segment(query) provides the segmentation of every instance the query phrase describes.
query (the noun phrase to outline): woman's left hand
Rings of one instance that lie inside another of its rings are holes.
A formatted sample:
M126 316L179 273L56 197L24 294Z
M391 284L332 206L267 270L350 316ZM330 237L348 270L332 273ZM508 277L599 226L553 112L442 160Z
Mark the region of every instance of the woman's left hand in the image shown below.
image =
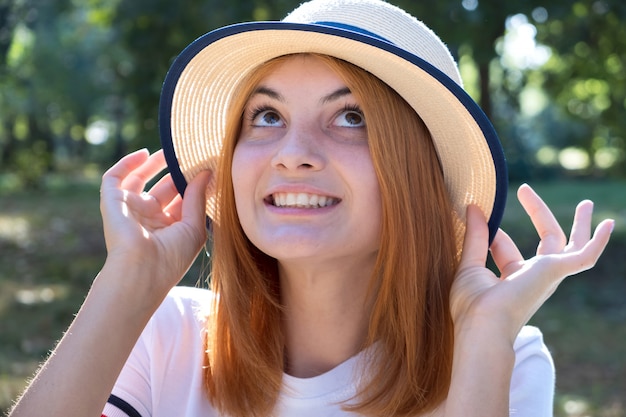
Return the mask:
M482 212L476 206L469 206L467 213L467 229L459 269L451 291L451 311L457 333L473 326L489 323L505 333L512 343L520 330L556 289L565 278L593 267L608 243L614 224L614 220L605 220L599 224L592 237L591 228L593 205L592 201L583 201L577 206L569 241L548 207L528 185L522 185L518 191L518 199L528 214L540 237L540 241L535 257L525 260L511 238L500 229L491 245L488 249L488 228ZM498 277L484 266L489 248L496 266L502 274Z

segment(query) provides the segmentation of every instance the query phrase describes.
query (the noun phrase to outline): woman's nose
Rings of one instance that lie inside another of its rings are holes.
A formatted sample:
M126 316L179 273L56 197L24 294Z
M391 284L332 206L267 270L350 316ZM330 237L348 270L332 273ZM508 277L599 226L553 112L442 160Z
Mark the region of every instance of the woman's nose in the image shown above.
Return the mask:
M321 170L325 164L325 160L323 156L323 151L319 137L322 133L312 129L300 128L294 128L293 125L279 141L274 155L272 159L272 166L277 169L298 170Z

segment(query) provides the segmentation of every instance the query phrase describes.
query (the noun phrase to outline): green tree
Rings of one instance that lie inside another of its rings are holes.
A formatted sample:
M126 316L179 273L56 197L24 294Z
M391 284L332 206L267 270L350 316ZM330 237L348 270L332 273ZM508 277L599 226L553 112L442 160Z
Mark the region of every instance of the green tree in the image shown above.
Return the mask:
M496 126L508 158L512 178L527 177L531 170L526 147L517 131L511 123L511 115L520 112L515 96L520 92L515 90L514 85L509 85L506 70L499 62L500 56L497 46L506 33L506 21L512 14L530 14L538 7L539 1L520 0L503 2L499 0L451 0L432 2L414 2L410 0L404 0L400 5L423 21L436 32L449 47L460 63L467 62L474 68L475 78L474 85L466 85L466 88Z
M217 27L235 22L253 19L255 12L259 9L252 0L245 0L225 2L220 0L187 0L175 2L168 0L121 0L115 12L115 16L112 23L116 30L117 41L129 54L130 64L125 72L118 74L120 82L119 87L132 103L136 113L136 124L135 135L132 139L132 148L146 146L153 149L158 146L157 118L160 89L167 71L175 56L194 39ZM119 147L116 156L126 153L127 149Z
M546 168L537 163L535 153L543 144L555 149L555 154L574 145L590 156L589 169L577 170L577 174L615 175L623 177L626 173L623 162L625 149L626 128L621 120L626 104L624 61L626 57L626 4L620 0L556 0L549 2L522 0L503 2L496 0L452 0L427 3L404 0L402 6L423 20L439 34L461 61L468 60L476 67L476 86L468 85L469 90L495 124L500 133L508 157L513 179L546 174ZM551 59L541 67L511 68L502 63L502 42L507 32L507 23L514 16L523 16L536 30L536 40L551 49ZM548 101L544 111L531 117L523 114L522 100L532 101L531 93L537 91L547 97L538 99Z
M30 2L24 0L15 2L3 1L0 5L0 83L2 87L0 97L0 158L3 167L9 167L21 174L26 184L37 185L39 176L48 169L50 160L49 156L50 150L49 142L41 139L32 144L27 140L34 135L40 139L43 128L37 115L33 110L36 106L36 92L32 82L34 69L33 54L35 47L35 35L33 29L37 20L37 11Z
M8 169L20 175L26 186L37 186L44 173L53 167L53 161L73 162L87 157L87 148L83 133L92 116L102 110L111 79L106 60L101 59L101 50L115 50L108 43L108 27L99 26L93 4L83 4L79 2L59 1L34 5L25 1L14 3L10 16L0 30L6 35L0 82L2 87L0 121L0 147L4 171Z
M216 27L239 21L279 19L298 4L299 0L180 0L57 0L53 2L36 2L32 0L0 0L0 170L20 170L32 176L25 181L35 183L47 169L64 169L90 161L106 164L130 150L145 146L153 149L159 146L157 127L159 93L164 77L174 57L192 40ZM443 38L459 61L466 76L466 87L493 121L501 135L514 179L545 173L535 156L542 148L552 148L555 155L572 145L581 150L593 161L583 173L625 176L624 160L626 128L621 120L625 107L624 61L626 53L625 4L619 0L556 0L543 4L536 0L445 0L434 2L415 2L411 0L391 0L422 20ZM545 65L515 67L508 64L504 46L514 24L521 19L536 32L536 40L550 48L550 58ZM543 102L543 112L527 112L528 103L537 105Z
M626 14L626 4L620 0L605 0L601 1L581 0L549 8L550 19L538 24L538 39L552 49L552 59L535 76L541 80L543 88L560 110L566 122L577 127L567 130L569 134L565 142L554 144L559 148L570 146L578 147L589 156L589 166L581 171L586 174L624 176L626 169L623 163L626 149L626 126L623 121L626 108Z

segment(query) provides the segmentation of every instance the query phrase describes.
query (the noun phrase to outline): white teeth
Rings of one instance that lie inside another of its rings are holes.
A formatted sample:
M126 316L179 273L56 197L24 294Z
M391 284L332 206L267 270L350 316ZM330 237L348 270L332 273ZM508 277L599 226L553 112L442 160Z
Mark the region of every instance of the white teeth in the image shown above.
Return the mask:
M288 206L295 206L297 201L297 195L293 194L287 194L285 198L285 205Z
M278 207L288 207L311 208L318 208L333 205L337 203L337 199L325 196L305 193L276 193L272 195L273 204Z
M297 194L296 203L297 206L305 206L309 205L309 199L307 195L303 193L299 193L301 194Z

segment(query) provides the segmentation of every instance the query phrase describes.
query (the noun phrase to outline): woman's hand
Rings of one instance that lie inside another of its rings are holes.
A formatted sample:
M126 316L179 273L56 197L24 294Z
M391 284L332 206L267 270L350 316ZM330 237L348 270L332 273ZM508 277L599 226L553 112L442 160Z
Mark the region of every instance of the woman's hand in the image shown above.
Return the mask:
M101 189L101 208L108 254L106 263L93 284L81 308L68 330L11 413L11 417L40 415L77 416L100 415L122 368L142 331L167 292L178 282L195 258L205 239L205 192L209 173L199 174L187 187L184 200L178 195L170 177L166 176L147 192L143 192L146 183L166 167L162 151L151 155L143 149L124 157L104 174Z
M114 262L130 269L136 267L145 272L143 285L155 286L166 292L179 281L194 260L206 239L205 220L205 195L209 172L200 173L187 187L184 200L179 195L170 176L166 175L149 190L144 192L145 185L166 167L162 150L151 155L145 150L140 150L124 157L103 175L101 190L101 208L107 252L107 263Z
M475 326L494 326L513 342L520 330L555 290L566 277L593 267L607 244L614 225L613 220L605 220L598 225L592 238L591 227L593 204L590 200L581 202L576 209L571 235L568 239L550 210L537 194L527 185L522 185L518 191L518 199L528 214L541 239L534 257L524 260L519 250L509 236L499 229L490 249L495 263L501 273L499 278L485 267L488 249L488 229L481 211L473 205L467 209L467 228L459 270L451 291L451 311L457 333Z

